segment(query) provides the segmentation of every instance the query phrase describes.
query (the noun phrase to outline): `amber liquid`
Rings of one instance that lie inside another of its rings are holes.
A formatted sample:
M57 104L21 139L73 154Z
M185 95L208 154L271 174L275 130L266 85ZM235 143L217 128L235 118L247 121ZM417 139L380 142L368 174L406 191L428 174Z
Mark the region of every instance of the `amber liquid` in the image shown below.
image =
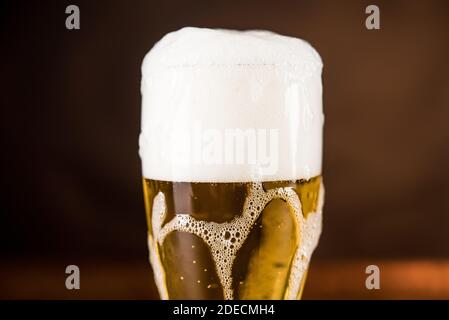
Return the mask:
M273 199L262 210L261 214L252 226L250 233L237 253L232 265L232 287L234 299L283 299L287 288L291 265L296 250L301 244L297 234L298 225L291 208L282 199ZM236 215L242 214L242 209L248 197L250 183L193 183L160 181L144 179L143 184L149 234L152 234L152 209L155 196L160 193L164 194L167 214L161 226L175 217L175 214L186 214L202 221L221 223L232 220ZM191 233L178 231L173 231L167 235L162 244L158 244L157 254L165 274L163 285L169 299L224 299L223 290L210 249L203 239ZM289 187L295 191L301 203L302 214L305 218L316 211L321 180L319 176L308 180L269 182L262 183L264 190ZM298 293L300 299L306 275L301 278L301 287Z

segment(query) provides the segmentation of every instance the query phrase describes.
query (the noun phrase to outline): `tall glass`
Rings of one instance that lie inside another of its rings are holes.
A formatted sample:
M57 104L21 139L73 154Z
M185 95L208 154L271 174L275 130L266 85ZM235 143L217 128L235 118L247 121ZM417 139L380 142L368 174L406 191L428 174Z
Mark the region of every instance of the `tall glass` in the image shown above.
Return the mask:
M300 299L310 259L321 233L321 215L324 196L321 173L322 133L323 119L322 109L321 60L317 52L305 41L264 31L237 31L185 28L167 35L146 55L142 67L142 127L139 143L142 162L144 197L147 217L150 259L160 296L165 299Z

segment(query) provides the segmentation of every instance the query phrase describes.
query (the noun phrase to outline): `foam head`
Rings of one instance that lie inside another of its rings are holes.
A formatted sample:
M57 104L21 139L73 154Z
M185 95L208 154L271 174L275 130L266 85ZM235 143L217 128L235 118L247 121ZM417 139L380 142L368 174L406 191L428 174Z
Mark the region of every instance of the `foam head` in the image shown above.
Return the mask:
M167 34L145 56L142 66L142 119L139 143L144 178L161 180L189 182L237 182L290 180L313 177L321 173L323 115L322 110L321 58L311 45L300 39L283 36L267 31L237 31L213 29L185 28L178 31Z

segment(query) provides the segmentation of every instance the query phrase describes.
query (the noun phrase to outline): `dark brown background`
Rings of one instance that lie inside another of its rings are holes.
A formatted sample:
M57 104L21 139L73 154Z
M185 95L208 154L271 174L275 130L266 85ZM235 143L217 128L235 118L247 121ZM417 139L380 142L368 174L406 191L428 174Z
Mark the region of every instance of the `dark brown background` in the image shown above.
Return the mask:
M146 265L146 231L137 148L140 120L140 66L143 56L165 33L187 26L266 29L306 39L318 50L324 61L324 108L326 113L323 173L325 178L326 196L324 231L314 259L364 259L449 258L449 66L449 3L444 1L257 1L196 1L175 3L171 1L94 1L3 2L1 10L2 37L1 44L1 131L1 261L13 261L12 266L30 267L48 260L53 269L70 263L95 265L99 261L132 261L139 266ZM65 6L77 3L81 12L81 29L73 32L65 28ZM381 30L365 29L365 6L377 3L381 12Z

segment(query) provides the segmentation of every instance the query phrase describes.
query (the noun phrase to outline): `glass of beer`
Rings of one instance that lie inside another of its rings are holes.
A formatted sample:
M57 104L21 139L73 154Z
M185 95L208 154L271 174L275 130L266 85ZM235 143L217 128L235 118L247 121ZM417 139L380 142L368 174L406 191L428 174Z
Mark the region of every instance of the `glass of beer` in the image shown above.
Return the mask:
M321 173L323 113L322 109L321 58L311 45L300 39L283 36L267 31L241 31L187 28L165 35L147 54L142 65L142 116L139 152L142 162L144 197L148 228L148 247L155 280L161 299L300 299L310 260L320 236L324 192Z

